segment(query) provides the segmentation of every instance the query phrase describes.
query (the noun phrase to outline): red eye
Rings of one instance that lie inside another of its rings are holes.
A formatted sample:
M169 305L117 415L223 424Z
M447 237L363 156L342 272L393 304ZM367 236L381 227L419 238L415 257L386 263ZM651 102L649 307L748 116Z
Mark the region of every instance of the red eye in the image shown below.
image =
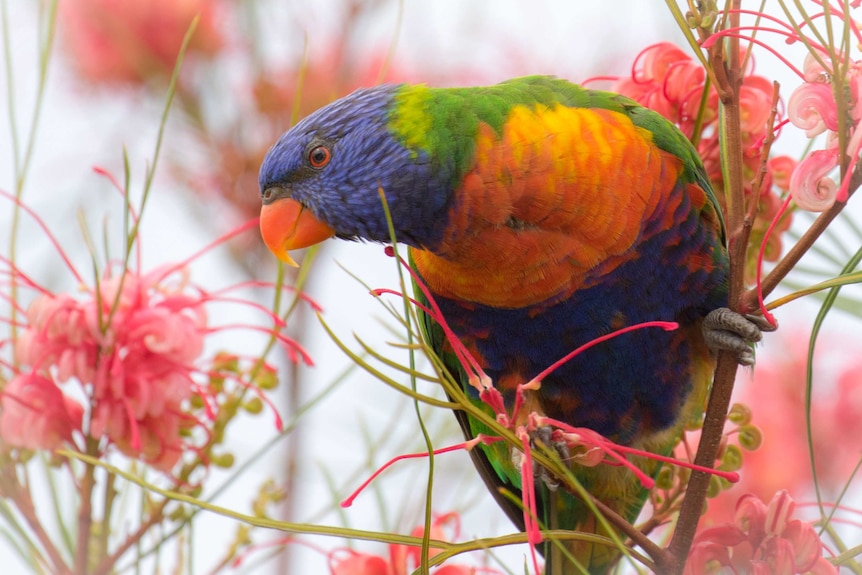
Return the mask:
M312 167L317 169L322 168L328 164L331 158L331 151L325 146L320 145L314 148L309 152L308 159L309 163Z

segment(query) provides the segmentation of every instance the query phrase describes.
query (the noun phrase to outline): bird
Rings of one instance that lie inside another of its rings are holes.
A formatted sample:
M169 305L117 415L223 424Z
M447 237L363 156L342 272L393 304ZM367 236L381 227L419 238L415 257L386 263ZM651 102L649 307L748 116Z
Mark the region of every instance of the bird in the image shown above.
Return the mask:
M550 76L529 76L480 87L433 88L423 84L387 84L360 89L310 114L282 135L269 150L260 168L261 234L265 244L282 261L294 263L288 252L333 238L389 244L393 236L408 247L410 265L428 293L415 289L419 302L432 298L452 334L470 351L511 411L520 386L583 344L627 326L658 320L678 323L677 330L639 329L605 341L571 359L543 378L540 388L523 391L524 410L597 432L614 443L666 455L676 446L686 425L701 419L718 349L733 349L743 364L752 363L751 347L760 331L727 309L729 264L722 212L695 147L669 120L621 95L587 88ZM525 528L520 499L525 482L515 448L505 443L473 447L470 456L495 499L520 530ZM629 521L635 521L648 492L626 468L603 465L588 467L569 461L572 473L590 494ZM546 527L608 534L586 504L546 474L534 486L539 517ZM604 544L567 541L568 555L546 542L538 548L545 556L547 574L605 573L618 561L619 551ZM426 339L460 383L470 401L488 412L453 350L441 320L419 310ZM484 424L460 409L455 414L468 440L488 431ZM656 463L638 463L650 474L658 473Z

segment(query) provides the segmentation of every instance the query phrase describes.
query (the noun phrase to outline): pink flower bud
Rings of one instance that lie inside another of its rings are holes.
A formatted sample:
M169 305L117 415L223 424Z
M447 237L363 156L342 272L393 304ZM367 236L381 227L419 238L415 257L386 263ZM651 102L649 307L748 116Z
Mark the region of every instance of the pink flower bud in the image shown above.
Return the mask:
M788 106L788 118L796 126L806 131L806 136L810 138L820 134L827 130L834 131L838 129L837 108L830 85L821 83L807 83L796 88L789 99Z
M81 429L83 410L82 406L64 394L51 379L34 373L15 376L4 388L0 404L2 411L0 418L0 441L12 446L29 449L55 449L72 442L72 433Z
M829 208L835 201L838 191L838 185L826 175L838 165L838 149L832 148L830 149L813 151L799 163L793 171L790 182L790 191L796 204L802 209L814 212L820 212Z

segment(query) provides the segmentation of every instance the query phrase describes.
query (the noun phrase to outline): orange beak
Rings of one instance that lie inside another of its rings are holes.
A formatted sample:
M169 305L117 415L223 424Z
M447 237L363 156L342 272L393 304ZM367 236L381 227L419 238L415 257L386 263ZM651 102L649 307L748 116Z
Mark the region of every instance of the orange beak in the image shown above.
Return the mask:
M304 248L318 243L335 235L335 231L328 225L316 218L313 213L300 203L290 198L283 198L262 206L260 217L260 226L262 237L269 250L282 261L297 268L297 263L290 257L288 250Z

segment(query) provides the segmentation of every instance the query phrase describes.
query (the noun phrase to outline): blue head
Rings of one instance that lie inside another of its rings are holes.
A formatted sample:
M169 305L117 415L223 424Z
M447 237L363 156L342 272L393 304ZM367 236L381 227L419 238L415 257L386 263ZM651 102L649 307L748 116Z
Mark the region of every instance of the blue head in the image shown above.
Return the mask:
M385 85L357 91L313 113L280 137L269 151L261 167L259 178L260 192L264 206L261 225L264 237L271 249L304 247L331 235L344 238L388 242L390 235L379 190L384 190L398 240L419 247L431 247L442 233L444 212L451 193L434 173L426 152L409 149L391 134L389 123L399 86ZM308 236L314 241L291 240L285 247L285 236L293 232L288 227L298 228L296 218L308 211L305 217L325 226L320 234ZM293 206L293 216L265 219L267 211L277 204Z

